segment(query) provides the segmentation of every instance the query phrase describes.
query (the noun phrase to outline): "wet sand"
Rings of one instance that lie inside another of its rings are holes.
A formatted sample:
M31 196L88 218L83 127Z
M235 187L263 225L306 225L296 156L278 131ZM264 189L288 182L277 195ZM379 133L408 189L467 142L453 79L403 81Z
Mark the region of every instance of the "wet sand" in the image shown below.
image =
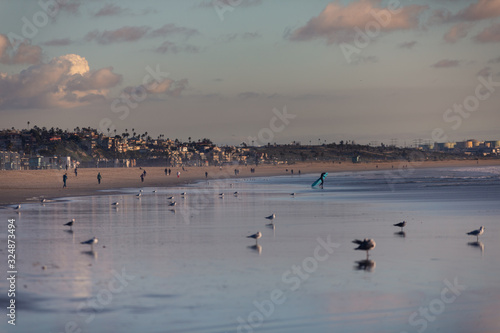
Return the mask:
M379 162L354 164L350 162L334 163L330 162L298 163L291 165L258 165L255 173L251 173L250 169L255 166L227 166L222 168L216 167L187 167L184 172L181 168L171 168L172 172L170 176L165 176L164 167L128 168L83 168L78 170L78 176L75 176L73 168L68 170L67 188L62 188L63 183L62 178L66 170L34 170L12 171L0 170L0 205L5 205L40 201L43 198L49 199L100 194L98 192L104 190L114 190L118 191L123 188L154 187L165 187L182 185L205 179L205 171L210 179L245 178L251 177L272 176L290 174L291 169L296 176L299 170L304 174L327 172L331 173L335 172L379 170L398 170L404 167L411 168L425 168L471 166L500 165L500 160L455 160L451 161L441 161L409 162L402 161L377 163ZM143 183L140 179L140 175L145 168L147 173ZM101 184L97 184L97 175L100 171L102 178ZM241 171L236 177L234 171L235 167ZM180 178L176 176L177 170L181 172Z

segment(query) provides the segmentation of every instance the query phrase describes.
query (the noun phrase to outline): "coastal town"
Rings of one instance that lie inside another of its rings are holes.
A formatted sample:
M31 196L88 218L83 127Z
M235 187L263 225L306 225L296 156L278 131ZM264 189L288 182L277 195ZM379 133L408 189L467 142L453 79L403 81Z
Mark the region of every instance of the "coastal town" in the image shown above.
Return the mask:
M239 146L229 145L218 146L206 138L194 140L190 137L185 141L165 137L162 133L154 139L148 132L138 133L133 128L122 133L103 134L92 128L76 128L72 131L34 126L28 129L19 130L14 128L0 130L0 170L25 170L91 167L104 168L115 167L156 166L174 167L183 166L210 166L276 164L292 164L296 162L317 161L347 162L358 163L366 161L384 161L425 159L429 160L498 158L500 151L500 140L482 141L472 139L459 142L428 143L424 144L416 140L410 145L398 146L393 138L391 144L372 142L368 145L361 145L349 140L330 143L318 141L307 144L295 141L287 144L268 143L262 146L255 146L251 143L242 142Z

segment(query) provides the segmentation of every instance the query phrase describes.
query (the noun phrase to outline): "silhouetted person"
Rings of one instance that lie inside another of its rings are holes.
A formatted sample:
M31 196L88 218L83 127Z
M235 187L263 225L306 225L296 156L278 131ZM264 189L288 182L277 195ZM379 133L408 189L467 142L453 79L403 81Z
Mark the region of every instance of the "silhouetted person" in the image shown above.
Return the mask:
M63 188L66 188L67 186L66 181L67 183L67 179L68 177L66 173L63 175Z
M205 177L208 178L208 172L205 172Z
M144 182L144 173L141 173L140 178L141 178L141 182Z
M98 184L102 183L101 182L102 177L100 173L100 171L97 176Z
M323 172L320 177L321 181L321 184L320 182L319 187L323 189L325 174L327 173Z
M74 172L76 177L77 177L78 169L79 168L75 167Z

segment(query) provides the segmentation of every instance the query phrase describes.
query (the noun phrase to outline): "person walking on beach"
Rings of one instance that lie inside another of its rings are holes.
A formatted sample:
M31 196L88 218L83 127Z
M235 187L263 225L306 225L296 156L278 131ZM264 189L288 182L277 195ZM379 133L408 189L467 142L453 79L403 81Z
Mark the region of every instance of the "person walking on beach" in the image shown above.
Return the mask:
M165 168L164 172L167 177L168 175L168 170L169 169Z
M146 170L143 171L143 176L146 177Z
M169 167L168 172L169 177L171 174L171 169Z
M180 174L181 174L179 170L177 173L177 178L180 178Z
M208 172L205 172L205 177L208 178Z
M325 174L327 173L323 172L320 177L321 181L319 185L320 188L323 189Z
M100 171L97 176L98 184L102 183L101 182L102 177L100 173Z
M63 176L63 188L66 188L67 186L66 181L67 183L67 179L68 177L66 172Z
M76 166L74 170L75 176L76 178L78 173L78 169Z
M141 180L141 182L144 182L144 174L143 172L140 176Z

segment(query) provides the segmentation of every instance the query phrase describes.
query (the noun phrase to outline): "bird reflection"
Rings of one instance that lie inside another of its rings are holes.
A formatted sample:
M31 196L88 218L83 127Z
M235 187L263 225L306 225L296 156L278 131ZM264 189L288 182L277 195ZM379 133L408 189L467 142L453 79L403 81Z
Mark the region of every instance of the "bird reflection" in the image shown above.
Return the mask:
M82 251L81 253L89 256L92 257L97 260L98 256L98 255L97 251L91 250L89 251Z
M406 237L406 232L402 231L398 231L400 232L395 232L394 235L397 236L402 237L402 238Z
M472 247L476 247L480 249L482 254L484 251L484 244L480 241L477 241L473 242L468 242L467 244Z
M274 223L268 223L270 224L266 224L266 228L267 227L271 229L275 230L276 227Z
M262 246L258 244L254 244L256 245L248 246L246 247L248 248L259 253L260 255L262 252Z
M65 229L67 230L62 230L65 232L70 234L74 234L74 231L71 229Z
M354 269L356 270L363 270L368 272L372 272L376 266L376 262L372 260L367 259L365 260L355 261L356 266L355 264Z

